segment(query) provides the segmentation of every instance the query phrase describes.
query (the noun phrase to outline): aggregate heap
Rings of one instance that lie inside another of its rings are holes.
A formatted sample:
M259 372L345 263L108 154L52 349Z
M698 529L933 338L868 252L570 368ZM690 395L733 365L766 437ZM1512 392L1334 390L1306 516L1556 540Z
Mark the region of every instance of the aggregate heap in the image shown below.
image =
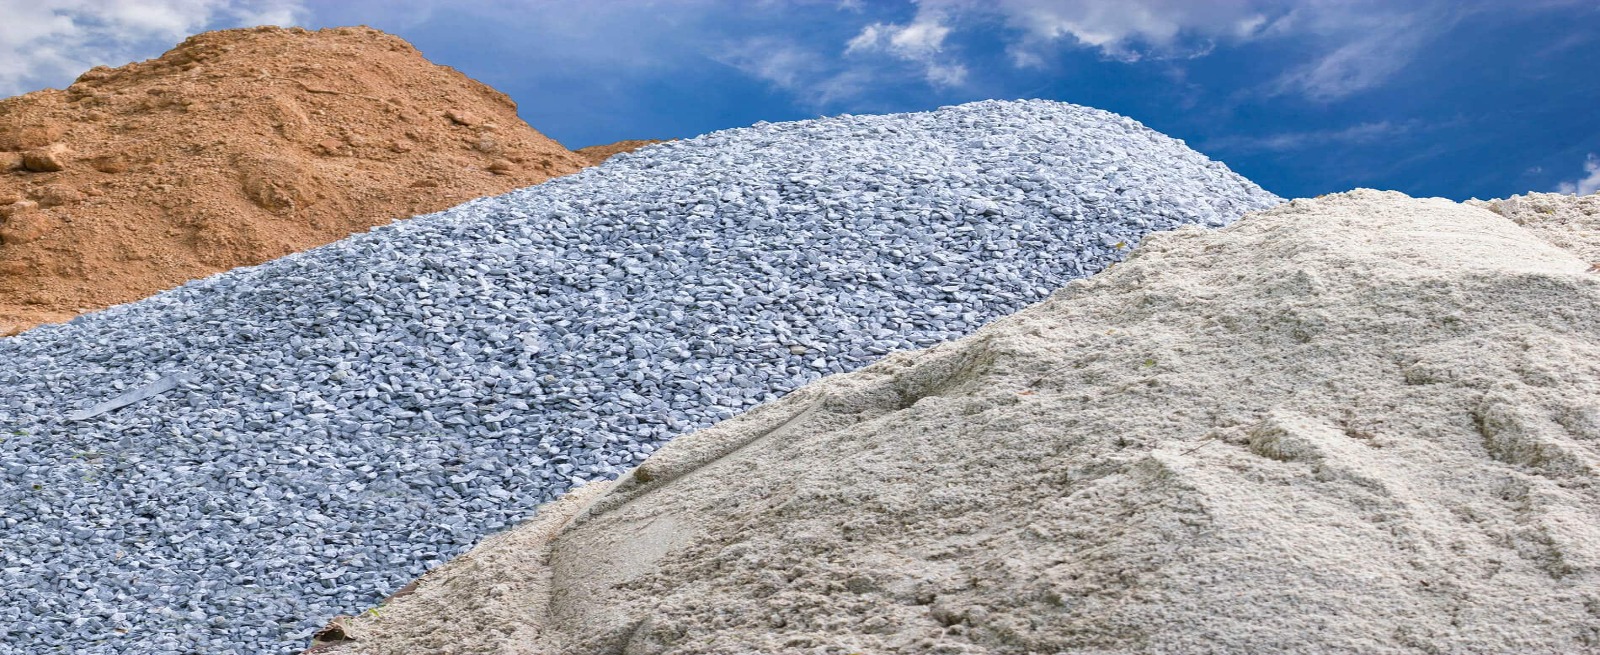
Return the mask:
M0 427L0 588L24 591L0 597L0 652L292 653L331 616L358 610L585 481L613 477L642 461L667 439L734 415L828 374L853 370L896 350L924 347L960 336L1115 262L1145 234L1186 224L1218 226L1281 200L1182 144L1121 116L1064 103L986 101L923 113L840 117L729 130L616 156L601 166L536 186L371 230L330 245L191 283L169 292L0 341Z
M116 68L95 67L62 91L50 89L0 100L0 336L146 296L193 279L328 243L376 225L545 181L588 165L582 158L522 122L510 98L448 67L433 64L401 38L362 26L315 30L264 27L199 33L157 58Z
M410 592L367 614L341 619L324 655L409 655L413 653L753 653L963 655L1182 653L1600 653L1600 277L1575 253L1600 241L1581 221L1542 220L1537 230L1443 199L1358 190L1282 204L1218 230L1187 229L1151 236L1120 265L961 339L828 378L710 429L676 439L622 479L587 485L419 580ZM1582 216L1584 201L1553 195L1519 200L1568 218Z

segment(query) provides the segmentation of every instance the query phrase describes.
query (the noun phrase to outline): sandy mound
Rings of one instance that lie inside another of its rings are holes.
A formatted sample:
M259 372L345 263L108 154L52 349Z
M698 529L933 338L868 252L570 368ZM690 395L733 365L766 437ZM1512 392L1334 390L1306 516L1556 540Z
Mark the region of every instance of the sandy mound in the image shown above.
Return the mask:
M1467 204L1482 207L1506 217L1553 244L1570 250L1585 260L1600 265L1600 193L1583 196L1548 193L1530 193L1501 200L1480 201L1471 199Z
M1441 200L1359 191L1282 205L1215 232L1188 228L1151 237L1127 262L964 339L823 380L715 428L676 440L617 483L595 483L544 509L541 516L423 578L416 591L361 619L344 621L342 653L628 653L1590 652L1600 647L1600 280L1587 263L1486 211Z
M590 146L574 150L575 154L585 159L588 165L598 165L615 155L627 152L631 152L642 147L664 142L664 140L624 140L609 144Z
M313 247L400 217L429 212L579 170L585 161L520 121L509 98L449 68L432 64L398 37L362 27L313 31L256 27L195 35L160 58L115 69L94 68L65 90L48 90L0 100L0 333L73 316L80 311L130 301L194 278Z

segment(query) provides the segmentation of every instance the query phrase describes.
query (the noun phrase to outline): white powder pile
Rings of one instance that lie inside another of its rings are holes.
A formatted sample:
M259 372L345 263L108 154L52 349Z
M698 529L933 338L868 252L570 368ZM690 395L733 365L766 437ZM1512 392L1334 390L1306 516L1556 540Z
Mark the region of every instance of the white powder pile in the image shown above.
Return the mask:
M1488 211L1443 200L1358 191L1286 204L1213 232L1188 228L1151 237L1127 262L954 343L891 357L855 373L833 376L708 430L676 440L617 483L594 483L543 509L539 517L424 577L415 591L360 619L345 620L337 653L974 653L1595 652L1600 646L1600 279L1587 261Z

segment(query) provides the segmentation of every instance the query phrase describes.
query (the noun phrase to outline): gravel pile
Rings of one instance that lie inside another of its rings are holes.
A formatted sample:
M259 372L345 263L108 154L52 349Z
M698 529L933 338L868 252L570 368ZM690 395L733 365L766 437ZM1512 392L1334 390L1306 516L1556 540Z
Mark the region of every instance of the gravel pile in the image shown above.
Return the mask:
M1221 165L1127 118L1064 103L990 101L917 114L842 117L731 130L620 155L601 168L358 235L330 246L202 280L158 296L0 342L0 598L1 653L252 653L295 652L331 615L355 612L583 481L612 477L646 458L662 441L743 411L824 375L857 368L885 354L954 338L1114 262L1145 233L1188 223L1217 226L1280 200Z

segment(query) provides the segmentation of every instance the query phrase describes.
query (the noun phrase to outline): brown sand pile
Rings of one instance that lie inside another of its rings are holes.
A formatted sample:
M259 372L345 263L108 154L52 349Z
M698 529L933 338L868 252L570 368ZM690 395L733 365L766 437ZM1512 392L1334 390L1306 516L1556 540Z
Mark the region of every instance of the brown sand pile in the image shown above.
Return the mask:
M159 58L114 69L95 67L68 88L0 99L0 333L139 298L194 278L320 245L394 219L443 209L472 198L497 194L581 169L585 161L520 121L508 97L447 67L431 64L412 46L396 37L364 27L320 30L261 28L213 32L194 36Z
M575 150L574 153L585 159L588 165L598 165L615 155L633 151L642 147L664 142L664 140L624 140L609 144L590 146Z
M976 653L1595 652L1600 649L1600 280L1580 258L1487 211L1442 200L1360 191L1282 205L1217 231L1187 229L1151 236L1129 261L965 339L820 381L774 403L670 444L621 481L587 486L438 570L376 614L343 621L341 653Z

